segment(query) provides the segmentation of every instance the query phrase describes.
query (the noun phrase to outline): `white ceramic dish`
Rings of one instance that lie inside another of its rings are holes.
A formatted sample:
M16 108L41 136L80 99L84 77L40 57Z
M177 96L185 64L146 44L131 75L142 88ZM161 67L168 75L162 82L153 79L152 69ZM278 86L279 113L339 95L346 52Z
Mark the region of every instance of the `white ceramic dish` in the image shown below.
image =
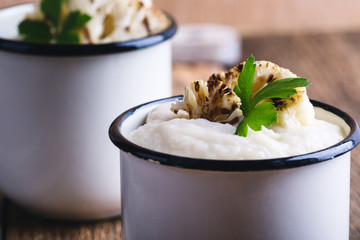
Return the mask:
M28 209L39 214L51 217L73 219L96 219L120 215L120 178L118 153L108 140L107 134L108 126L118 113L134 105L155 99L160 95L164 97L171 95L171 37L176 33L176 24L170 16L171 24L165 31L148 37L126 42L95 45L59 45L31 44L13 40L17 35L17 26L27 13L33 10L34 4L24 4L0 10L0 110L2 114L0 120L0 190L9 198Z
M316 101L312 102L317 108L317 116L323 119L323 109L328 111L333 121L347 129L349 133L345 139L337 144L317 152L296 156L277 159L228 161L187 158L157 152L137 146L127 139L128 134L142 124L148 112L159 104L175 100L174 97L144 104L129 110L116 119L111 126L109 132L111 140L120 150L122 194L122 228L124 240L163 240L167 239L228 240L238 239L255 240L283 240L296 239L317 240L321 239L334 240L344 240L349 238L350 161L350 152L360 141L359 125L347 114L331 106Z

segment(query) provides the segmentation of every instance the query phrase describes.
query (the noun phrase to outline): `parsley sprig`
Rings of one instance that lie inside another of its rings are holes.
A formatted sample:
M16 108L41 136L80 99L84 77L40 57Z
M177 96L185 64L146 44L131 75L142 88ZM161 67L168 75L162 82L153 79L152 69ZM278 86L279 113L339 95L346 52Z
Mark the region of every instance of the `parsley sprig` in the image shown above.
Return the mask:
M53 41L58 44L76 44L80 43L80 37L77 31L85 26L85 25L91 18L90 16L80 11L72 11L68 14L62 18L62 11L64 0L42 0L40 4L40 8L45 16L45 20L34 20L26 19L21 22L18 27L19 32L22 37L24 41L36 43L48 43Z
M262 101L267 99L276 98L289 99L292 95L297 94L297 90L294 88L301 87L305 87L311 83L306 78L285 78L270 83L255 94L251 100L251 94L255 76L256 66L254 57L251 55L247 60L238 78L238 84L235 86L234 91L241 100L241 104L240 109L242 110L244 117L237 127L235 134L246 137L248 132L248 126L255 131L260 131L262 126L269 126L272 124L277 122L277 113L273 102L269 102L259 103Z

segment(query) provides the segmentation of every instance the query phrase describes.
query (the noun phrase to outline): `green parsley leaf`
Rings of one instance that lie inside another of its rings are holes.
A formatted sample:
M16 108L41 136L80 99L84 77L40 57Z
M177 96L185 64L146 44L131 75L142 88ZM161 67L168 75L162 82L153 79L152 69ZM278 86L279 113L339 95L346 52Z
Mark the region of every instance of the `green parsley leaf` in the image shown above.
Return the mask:
M80 37L77 31L84 27L87 22L91 20L91 16L88 15L79 11L73 11L65 16L61 16L62 12L62 4L64 4L64 0L41 0L40 7L41 11L45 14L46 19L42 20L25 20L20 23L18 27L19 33L23 38L24 41L40 43L44 43L55 42L59 44L80 44Z
M235 134L245 137L247 136L248 128L248 126L252 128L255 131L260 131L262 125L264 126L268 126L276 122L277 122L277 114L276 109L273 104L274 103L268 102L257 105L253 110L252 110L248 116L243 119L243 120L238 126L236 130Z
M241 100L242 103L240 108L245 116L247 116L250 112L250 102L252 87L253 85L256 68L256 64L254 62L255 60L253 55L251 55L247 60L240 75L239 74L238 83L238 88L236 88L236 91Z
M310 83L307 79L303 78L285 78L273 82L269 84L256 93L251 102L250 108L252 108L256 106L259 102L266 99L277 98L289 98L293 95L298 93L297 92L295 88L300 87L304 87L310 84Z
M79 35L75 32L66 32L59 34L56 38L56 43L59 44L76 44L80 43L80 39Z
M85 26L85 25L91 18L90 16L86 14L79 11L72 11L67 17L64 23L62 30L62 32L69 32L75 30L77 30Z
M56 28L58 27L60 21L62 2L63 4L63 0L42 0L40 6L41 10L45 15L47 19L49 19Z
M85 25L91 18L90 16L79 11L72 11L74 12L70 12L65 21L61 31L56 38L56 43L61 44L76 44L80 43L80 38L76 31L76 30L80 29L85 26Z
M251 95L256 69L256 64L253 56L251 55L247 60L238 78L238 85L234 87L234 92L241 100L241 107L244 117L236 129L235 134L246 137L248 132L248 126L255 131L260 131L263 126L269 126L272 124L277 122L277 113L274 104L271 102L259 103L264 100L274 98L281 98L286 99L297 93L296 87L305 87L311 83L308 80L303 78L285 78L270 83L255 94L255 95L251 100Z
M25 41L39 43L46 43L50 41L52 37L51 33L50 26L45 23L41 21L28 20L24 20L19 24L18 29L19 33L24 36Z

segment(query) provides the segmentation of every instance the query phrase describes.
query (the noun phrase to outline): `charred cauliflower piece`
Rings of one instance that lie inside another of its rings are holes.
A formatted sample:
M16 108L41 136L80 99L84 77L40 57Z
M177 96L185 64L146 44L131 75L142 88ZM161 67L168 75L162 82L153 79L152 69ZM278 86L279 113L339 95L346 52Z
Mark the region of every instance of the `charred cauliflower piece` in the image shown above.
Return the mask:
M243 67L243 63L225 72L215 73L210 76L207 82L200 80L196 81L191 84L190 88L186 87L184 97L182 101L178 101L174 104L172 106L171 110L176 114L179 110L183 110L189 113L189 118L204 118L210 121L215 121L225 123L236 123L242 116L242 112L239 108L241 104L240 98L232 91L237 82L237 79Z
M215 78L215 79L210 78L206 83L201 80L193 82L190 87L185 89L184 100L175 102L170 109L176 113L180 110L183 110L189 113L189 119L204 118L212 121L226 123L233 123L238 122L242 114L239 108L240 104L240 98L223 82Z
M271 99L275 106L278 114L278 124L284 127L287 127L291 125L309 125L313 121L315 113L312 105L307 95L306 88L304 87L296 88L297 94L293 95L290 99ZM264 87L270 83L284 78L297 78L298 76L287 69L279 66L271 62L267 61L256 61L256 69L253 87L252 92L252 97L259 91Z
M82 36L84 41L88 41L90 43L105 43L119 41L126 41L151 35L159 32L165 29L169 24L167 17L157 8L153 4L151 0L105 0L99 1L77 0L69 1L70 9L80 9L92 16L92 20L88 24Z
M63 4L60 17L63 21L70 12L79 10L91 16L91 20L87 23L85 27L78 31L81 39L81 43L90 44L97 44L115 42L127 41L144 37L158 33L162 31L168 27L170 23L168 17L158 8L153 4L152 0L73 0L69 1L63 1L64 5ZM25 19L33 20L37 20L41 21L46 19L44 14L41 10L40 3L34 11L27 15Z
M217 73L212 74L209 78L209 80L217 80L221 81L229 87L229 88L234 89L235 85L237 85L237 81L240 74L243 68L244 62L240 64L239 65L232 68L227 72L223 72Z

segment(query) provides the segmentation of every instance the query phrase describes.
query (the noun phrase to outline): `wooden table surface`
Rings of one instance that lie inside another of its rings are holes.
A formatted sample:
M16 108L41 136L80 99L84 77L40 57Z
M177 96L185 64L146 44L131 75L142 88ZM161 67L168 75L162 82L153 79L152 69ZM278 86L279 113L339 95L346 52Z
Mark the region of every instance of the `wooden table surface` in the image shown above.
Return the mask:
M291 70L298 75L309 79L313 83L308 89L310 98L322 101L343 109L351 115L359 122L360 118L360 32L352 32L323 34L306 34L281 35L258 37L246 37L243 41L243 54L244 58L253 53L258 60L264 59L272 61ZM41 240L61 240L65 239L78 240L102 239L111 240L121 239L121 219L115 219L97 222L76 223L72 222L62 222L39 218L28 213L12 202L0 196L0 203L2 203L1 216L1 234L2 240L28 240L32 239ZM351 190L350 239L355 240L360 239L360 146L352 151ZM174 63L174 94L182 93L184 83L201 78L206 79L211 72L220 70L221 66L214 64L207 64L203 63L190 65Z

